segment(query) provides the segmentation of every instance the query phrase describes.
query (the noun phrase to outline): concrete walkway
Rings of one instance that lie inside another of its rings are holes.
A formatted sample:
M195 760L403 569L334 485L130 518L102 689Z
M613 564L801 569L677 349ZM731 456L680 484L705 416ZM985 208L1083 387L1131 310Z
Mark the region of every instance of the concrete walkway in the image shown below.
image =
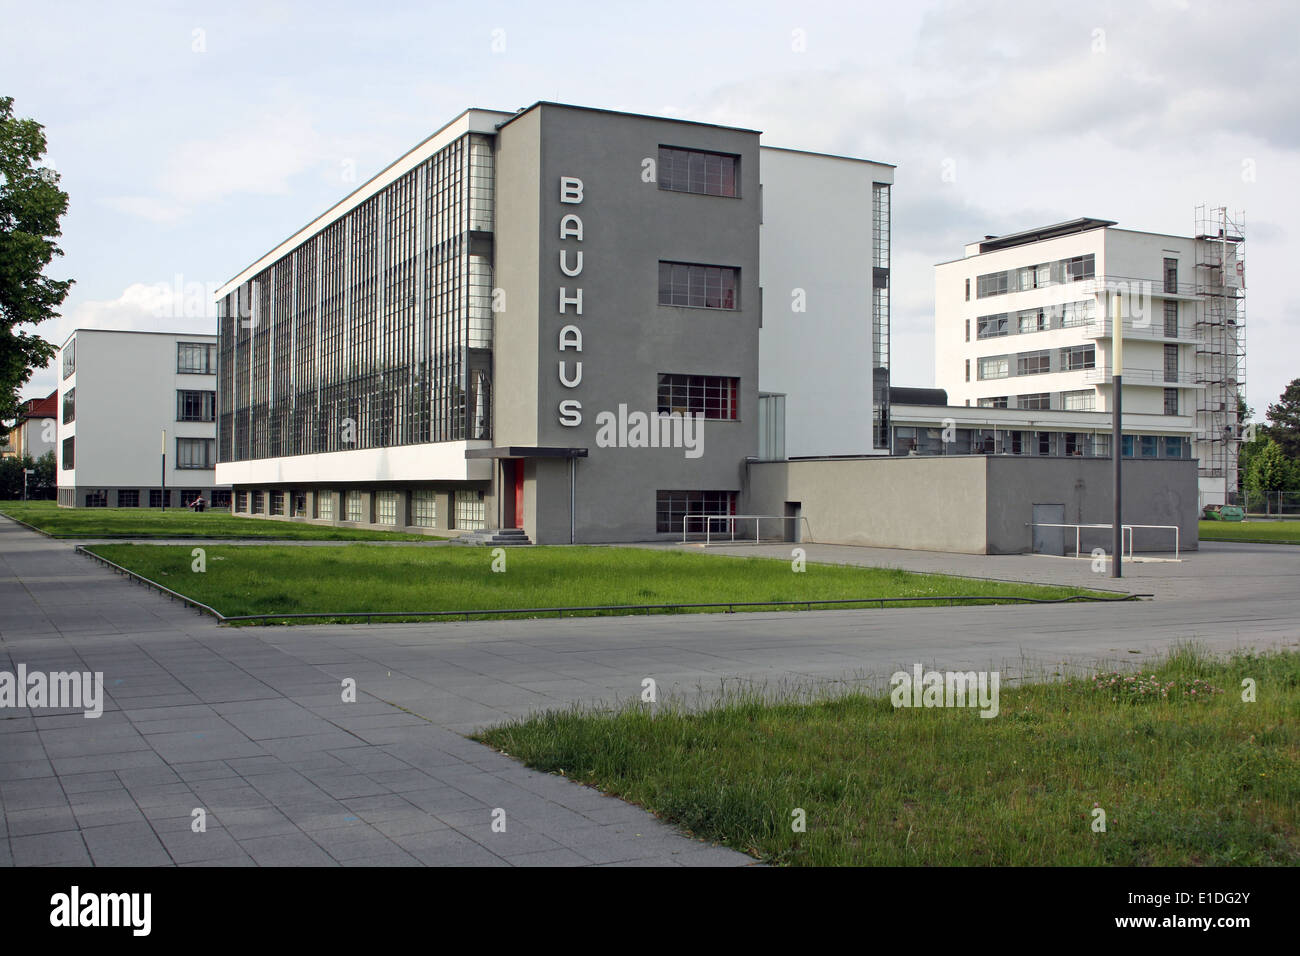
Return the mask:
M103 718L19 715L0 720L0 790L11 862L182 863L747 863L748 857L690 841L633 807L555 777L535 774L457 734L542 708L627 699L639 694L643 677L654 677L662 694L707 697L724 684L880 686L893 670L913 664L1002 670L1005 679L1065 662L1082 665L1131 665L1186 640L1217 650L1300 646L1300 549L1284 546L1205 544L1181 563L1125 565L1124 588L1157 594L1153 601L1107 605L1007 606L225 629L72 553L71 548L0 520L1 668L102 670L112 703ZM808 560L874 564L968 575L1108 587L1115 583L1080 561L1026 556L985 557L808 545ZM788 546L737 547L734 553L789 557ZM190 812L197 806L208 810L208 833L190 834ZM340 702L340 680L357 680L358 704ZM507 833L490 832L490 811L506 809Z
M640 809L560 778L536 773L440 725L387 702L392 680L373 666L351 668L322 646L300 656L265 641L266 631L225 628L74 553L71 548L0 519L0 671L103 671L107 699L102 717L88 719L79 711L0 709L0 865L140 865L749 865L751 857L687 838ZM343 703L339 684L345 675L357 679L357 702ZM206 832L192 832L195 808L206 812ZM492 812L505 810L505 832L492 831Z

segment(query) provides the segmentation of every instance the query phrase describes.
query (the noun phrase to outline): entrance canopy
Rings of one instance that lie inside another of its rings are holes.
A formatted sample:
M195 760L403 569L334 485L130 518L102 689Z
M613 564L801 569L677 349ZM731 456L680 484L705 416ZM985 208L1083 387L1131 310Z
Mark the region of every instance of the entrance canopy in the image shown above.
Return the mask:
M464 456L468 459L552 458L569 459L588 457L588 448L545 446L500 446L498 447L466 449Z

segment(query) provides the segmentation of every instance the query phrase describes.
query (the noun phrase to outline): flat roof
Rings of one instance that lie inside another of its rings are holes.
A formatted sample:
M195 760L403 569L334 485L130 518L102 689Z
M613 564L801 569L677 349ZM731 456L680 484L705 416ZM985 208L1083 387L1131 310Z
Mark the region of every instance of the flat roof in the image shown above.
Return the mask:
M983 253L1084 232L1106 227L1117 225L1115 221L1084 217L1046 226L1029 229L999 237L987 238L979 243L979 252Z
M524 115L542 106L548 106L566 109L605 114L715 128L754 134L760 134L760 131L746 128L659 115L639 113L571 104L553 101L539 100L531 105L517 110L514 114L495 127L499 130Z
M889 163L858 157L854 157L817 151L796 149L787 147L760 145L760 150L787 152L832 159L863 163L890 168L897 168L896 164Z
M217 339L217 333L213 332L209 333L186 331L169 331L91 328L77 328L68 334L60 348L66 346L69 341L79 333L87 333L149 335L155 335Z

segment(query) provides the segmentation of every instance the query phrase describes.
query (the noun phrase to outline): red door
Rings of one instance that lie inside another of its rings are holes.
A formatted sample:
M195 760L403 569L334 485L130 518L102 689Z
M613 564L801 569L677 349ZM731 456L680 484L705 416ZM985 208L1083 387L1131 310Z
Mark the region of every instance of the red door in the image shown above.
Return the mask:
M514 480L514 520L513 527L522 529L524 525L524 462L520 460L513 460Z

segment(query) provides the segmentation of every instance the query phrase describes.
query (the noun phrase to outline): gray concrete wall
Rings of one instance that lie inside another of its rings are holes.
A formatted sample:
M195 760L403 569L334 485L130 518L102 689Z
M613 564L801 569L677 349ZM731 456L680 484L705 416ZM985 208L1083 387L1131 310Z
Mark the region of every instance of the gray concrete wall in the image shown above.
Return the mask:
M498 152L497 281L506 290L508 315L500 324L496 350L495 394L499 403L528 405L536 421L525 422L510 408L498 413L493 444L588 447L591 455L578 463L578 542L654 539L656 490L740 490L744 458L756 452L759 296L759 154L757 133L544 104L501 128ZM704 423L704 456L687 460L681 448L601 448L596 445L597 415L620 407L654 414L657 406L657 375L661 372L739 377L739 420ZM740 199L667 192L642 177L644 159L657 160L660 144L740 154ZM659 306L658 265L661 260L740 267L739 309L727 311ZM541 463L529 472L548 485L528 496L524 528L536 542L568 541L568 466ZM582 402L582 424L572 427L561 424L557 406L566 399ZM582 352L559 350L559 330L570 323L582 330ZM559 268L560 250L585 253L582 274L566 277ZM566 388L559 379L559 361L583 362L581 384ZM561 176L583 180L582 203L560 202ZM567 213L581 217L584 239L560 239L560 222ZM561 286L572 296L581 287L584 312L558 312ZM535 183L537 216L527 219L528 191ZM528 266L511 262L535 249ZM535 164L541 176L518 168L518 163ZM527 339L525 346L510 344L509 334ZM534 348L533 368L525 368ZM524 306L531 295L537 308Z
M1021 553L1031 548L1030 527L1035 503L1065 505L1065 523L1109 524L1113 518L1112 459L1088 459L991 456L986 459L989 471L987 513L988 553ZM1198 545L1198 481L1196 460L1125 459L1123 464L1122 513L1123 523L1178 525L1182 550L1195 550ZM1136 530L1137 551L1173 551L1174 540L1172 531ZM1106 530L1081 531L1081 549L1086 552L1097 546L1110 552L1112 531ZM1066 528L1066 552L1074 553L1074 532Z
M911 458L826 459L752 464L750 468L751 482L750 504L756 513L784 515L786 501L799 501L802 516L807 519L806 532L815 542L984 554L986 543L985 520L986 472L983 457Z
M1032 549L1033 504L1059 504L1065 507L1065 522L1099 524L1111 522L1111 460L998 456L914 457L810 460L751 464L747 510L753 513L784 515L786 502L800 502L800 513L808 520L806 531L816 542L966 553L1023 553ZM1124 523L1179 526L1183 551L1198 548L1197 473L1196 461L1125 459ZM1172 531L1137 530L1137 551L1173 550ZM1083 533L1081 549L1110 548L1110 532L1097 530ZM1074 552L1074 533L1067 529L1067 552Z

